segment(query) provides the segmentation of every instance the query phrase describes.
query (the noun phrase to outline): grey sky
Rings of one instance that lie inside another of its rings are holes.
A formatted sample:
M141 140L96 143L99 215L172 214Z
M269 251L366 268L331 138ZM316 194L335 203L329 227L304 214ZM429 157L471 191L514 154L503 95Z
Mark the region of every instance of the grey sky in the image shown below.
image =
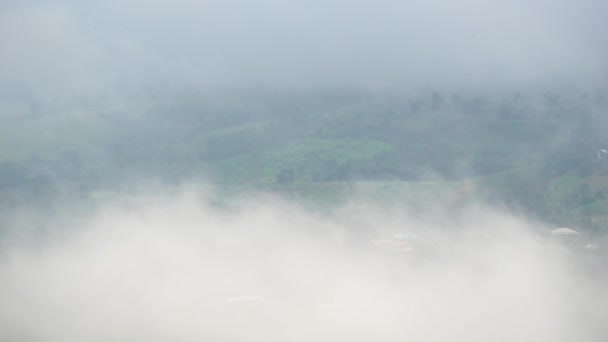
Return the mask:
M211 85L267 85L272 86L317 85L429 85L562 83L572 82L585 84L601 82L607 76L606 53L608 30L601 15L608 12L608 4L600 0L565 1L534 0L530 1L433 0L425 1L262 0L156 1L129 0L118 2L62 0L5 2L0 8L1 85L5 88L48 92L48 96L92 92L120 84L134 85L151 81L188 82Z

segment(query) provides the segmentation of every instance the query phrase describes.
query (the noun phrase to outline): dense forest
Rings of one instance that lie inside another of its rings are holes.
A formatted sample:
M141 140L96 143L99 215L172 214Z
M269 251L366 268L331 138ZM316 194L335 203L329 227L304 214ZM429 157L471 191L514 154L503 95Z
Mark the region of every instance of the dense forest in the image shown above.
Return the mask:
M174 89L159 85L143 91L123 94L124 101L85 98L63 102L34 99L3 109L0 148L0 190L3 203L51 199L65 189L75 190L83 196L102 190L124 186L141 179L154 179L172 183L203 179L235 191L252 188L315 201L341 201L355 190L397 203L405 198L422 202L430 192L451 203L479 199L506 206L557 225L573 225L596 232L608 233L608 150L608 135L608 92L604 90L553 89L447 91L443 90L413 91L346 89L256 89L224 90Z

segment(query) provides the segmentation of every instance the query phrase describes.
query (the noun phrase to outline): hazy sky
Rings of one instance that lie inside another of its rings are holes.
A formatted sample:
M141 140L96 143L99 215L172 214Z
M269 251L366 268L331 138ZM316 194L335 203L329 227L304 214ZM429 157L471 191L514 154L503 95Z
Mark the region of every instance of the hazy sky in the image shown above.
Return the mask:
M267 86L303 85L404 85L534 83L576 82L586 84L603 80L607 76L606 53L608 30L602 14L608 13L608 2L601 0L568 1L564 0L496 1L466 0L443 1L437 0L413 1L381 0L370 1L316 0L263 0L153 1L131 0L112 2L79 0L31 1L3 1L0 7L0 84L13 92L40 92L48 95L95 92L117 86L165 81L178 83L189 82L212 85Z

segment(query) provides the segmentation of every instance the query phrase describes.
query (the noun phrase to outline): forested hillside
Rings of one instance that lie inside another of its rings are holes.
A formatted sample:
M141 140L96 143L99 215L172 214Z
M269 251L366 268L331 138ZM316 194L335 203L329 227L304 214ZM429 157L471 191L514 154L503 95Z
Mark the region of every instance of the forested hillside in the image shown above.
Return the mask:
M547 90L425 91L377 91L355 89L289 90L254 89L225 91L176 90L159 87L135 94L121 103L87 100L65 103L39 103L32 99L25 108L8 109L1 115L0 188L4 203L26 198L50 198L64 188L76 189L83 194L144 178L175 182L204 179L234 189L256 188L320 200L340 201L357 189L390 200L414 199L432 190L455 202L478 198L509 206L556 224L571 224L598 231L608 228L608 153L601 150L608 147L608 92L600 89L585 91L574 89Z

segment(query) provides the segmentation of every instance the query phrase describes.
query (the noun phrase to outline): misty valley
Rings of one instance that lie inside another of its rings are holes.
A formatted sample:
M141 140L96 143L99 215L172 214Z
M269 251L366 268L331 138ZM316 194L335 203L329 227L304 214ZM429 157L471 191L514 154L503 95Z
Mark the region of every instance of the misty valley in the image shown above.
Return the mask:
M67 104L39 105L57 113L32 112L3 117L2 212L0 336L12 341L117 340L153 341L210 339L223 341L394 340L411 339L423 341L502 340L566 341L603 339L608 261L606 237L608 157L602 147L608 146L604 132L607 103L605 93L500 91L495 93L379 92L340 89L317 91L175 91L154 89L134 97L126 112L97 103L71 107Z
M125 0L118 2L90 0L0 0L0 342L352 342L608 342L608 33L606 0L357 0Z

